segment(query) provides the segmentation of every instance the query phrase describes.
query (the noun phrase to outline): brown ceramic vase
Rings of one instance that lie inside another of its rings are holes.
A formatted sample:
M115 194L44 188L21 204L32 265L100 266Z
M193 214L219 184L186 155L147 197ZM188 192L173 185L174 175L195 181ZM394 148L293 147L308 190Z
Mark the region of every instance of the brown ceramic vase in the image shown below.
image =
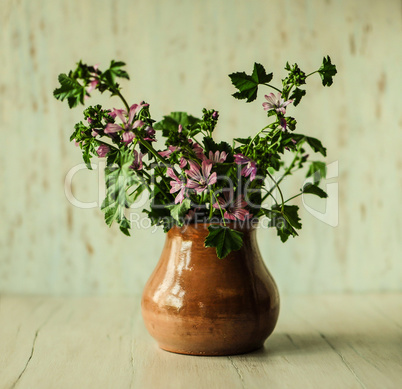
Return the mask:
M208 233L208 224L189 225L180 228L175 226L167 233L166 240L159 262L146 285L142 297L142 313L145 324L150 334L155 338L162 349L177 353L196 355L229 355L250 352L263 346L264 342L272 332L276 324L279 312L279 297L276 285L261 257L256 241L256 232L253 228L242 230L244 242L242 249L231 253L223 259L218 258L214 248L204 248L204 241Z

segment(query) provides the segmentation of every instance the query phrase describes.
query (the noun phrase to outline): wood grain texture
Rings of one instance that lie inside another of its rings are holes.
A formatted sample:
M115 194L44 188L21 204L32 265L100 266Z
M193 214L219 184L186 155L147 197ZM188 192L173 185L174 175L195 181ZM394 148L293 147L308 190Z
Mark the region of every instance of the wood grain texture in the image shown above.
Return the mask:
M265 344L264 348L249 354L227 357L198 357L178 355L160 350L146 331L140 315L140 298L41 298L2 296L0 300L0 389L52 388L141 388L145 389L164 388L205 388L220 389L229 387L243 389L266 388L314 388L399 389L402 384L402 326L401 294L383 294L379 295L343 295L284 297L278 327Z
M220 122L216 132L217 139L247 136L262 127L266 121L260 99L254 104L245 104L232 98L233 89L227 74L252 68L253 60L267 65L278 80L284 76L283 66L286 61L298 62L302 69L315 69L324 55L330 54L339 71L332 88L322 88L319 78L312 79L302 105L287 110L298 119L299 129L319 138L328 146L328 164L339 160L339 176L326 182L339 184L339 209L331 208L339 217L339 224L335 229L309 214L307 205L323 213L326 203L309 199L301 211L304 226L300 236L283 245L272 231L259 231L260 249L281 291L292 293L402 290L402 263L400 259L402 220L399 204L402 188L401 169L402 119L400 95L402 52L400 44L402 33L401 4L399 0L300 0L276 2L263 0L148 1L118 0L0 0L0 126L2 139L0 157L0 292L15 293L93 295L139 294L161 254L164 238L162 231L154 233L145 219L135 224L132 238L126 238L116 228L108 229L98 208L80 209L67 202L63 184L67 172L81 162L80 152L68 140L74 123L81 119L81 109L71 111L52 97L58 74L69 70L78 59L107 66L112 57L126 61L133 82L122 82L129 102L149 101L156 120L173 110L186 110L198 116L204 106L220 110ZM100 168L92 172L80 171L73 180L73 193L82 202L99 202L102 193L102 173ZM285 185L285 193L297 192L304 179L301 175ZM93 100L119 108L118 101L103 96Z

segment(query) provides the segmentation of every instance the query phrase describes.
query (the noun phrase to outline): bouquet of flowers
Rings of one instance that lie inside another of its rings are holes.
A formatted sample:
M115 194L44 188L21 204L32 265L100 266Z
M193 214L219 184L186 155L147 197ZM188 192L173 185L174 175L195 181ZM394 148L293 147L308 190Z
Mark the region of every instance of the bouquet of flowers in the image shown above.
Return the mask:
M103 71L97 66L88 66L80 61L75 70L59 75L60 86L54 90L54 98L67 101L70 108L84 103L95 89L102 93L107 91L121 100L122 108L105 109L99 104L84 109L84 120L76 124L70 140L80 147L87 167L91 169L91 157L106 157L106 196L101 207L108 227L115 221L125 235L129 235L130 223L128 216L129 210L144 191L149 193L149 208L143 210L154 225L162 225L166 232L175 225L182 226L186 223L209 223L209 234L205 241L205 247L215 247L219 258L227 256L231 251L240 249L243 243L241 227L242 223L254 223L264 215L270 219L269 226L276 228L278 236L284 242L291 236L296 236L301 225L297 206L287 204L291 200L307 192L325 199L328 195L318 186L320 179L325 177L325 163L318 161L310 161L305 147L326 157L326 149L319 140L296 132L296 119L286 113L290 105L297 106L307 92L303 87L310 76L317 73L321 76L323 86L330 86L337 71L328 55L318 70L308 74L302 71L297 64L284 66L287 73L280 87L272 85L273 73L268 73L261 64L255 63L251 75L241 72L230 74L230 78L237 91L232 95L237 99L244 99L248 103L256 100L260 86L269 88L273 91L265 96L260 112L266 112L268 124L253 136L233 139L232 144L214 141L213 133L220 117L216 109L203 109L201 119L183 112L173 112L157 121L152 118L149 103L142 101L137 104L129 104L122 94L118 79L130 79L122 62L111 61L109 68ZM283 179L301 168L307 168L307 176L313 176L313 182L307 184L296 194L285 199L280 186ZM157 136L166 140L161 150L156 145ZM286 152L294 157L288 163L284 162Z

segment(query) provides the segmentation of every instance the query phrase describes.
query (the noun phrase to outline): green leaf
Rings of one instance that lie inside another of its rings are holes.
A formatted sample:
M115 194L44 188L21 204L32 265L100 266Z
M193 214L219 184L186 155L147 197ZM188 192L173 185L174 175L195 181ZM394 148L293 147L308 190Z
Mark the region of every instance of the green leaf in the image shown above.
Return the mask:
M271 219L269 226L276 227L278 236L280 236L282 242L286 242L290 235L294 237L298 235L295 229L301 229L302 226L298 214L298 206L294 205L285 205L282 213L280 205L275 205L272 207L273 213L269 216Z
M323 63L319 69L318 71L321 77L323 86L331 86L333 82L333 78L337 73L336 66L331 63L331 60L329 56L323 58Z
M275 174L275 169L271 166L269 167L267 168L269 169L267 169L270 174L273 175Z
M238 99L245 99L249 102L253 101L257 98L258 85L267 83L272 80L273 74L271 73L267 74L264 68L261 64L254 63L254 67L252 75L248 75L244 72L239 72L230 74L229 76L233 84L239 91L233 94L234 97Z
M327 198L328 196L326 192L316 185L315 185L311 183L306 183L301 191L305 194L313 194L321 198Z
M166 232L175 224L173 219L170 214L170 212L166 207L162 207L160 206L153 208L151 205L150 210L143 209L143 212L147 214L147 215L151 221L151 225L163 225L164 231Z
M120 152L118 163L118 167L108 167L105 169L106 187L106 197L103 202L101 208L105 215L105 222L110 227L114 221L120 224L122 232L127 235L129 226L129 223L124 215L124 209L129 207L132 204L126 191L135 184L140 184L134 172L130 167L135 159L130 149L123 152Z
M224 161L228 163L233 161L233 153L232 148L228 143L223 141L219 143L217 143L211 138L213 137L204 137L203 141L205 148L205 154L209 156L209 151L212 151L214 153L217 151L222 152L226 152L227 156L226 161Z
M290 97L290 99L294 99L293 105L296 106L299 104L302 98L302 97L306 95L306 91L299 88L296 88L293 92Z
M302 228L302 224L300 223L300 219L298 215L298 211L299 207L295 205L285 205L284 208L283 214L284 214L286 218L293 227L297 229L301 229Z
M129 230L131 227L130 223L126 217L124 215L123 218L120 224L120 229L126 236L130 236Z
M273 73L271 73L267 74L264 68L261 64L255 63L254 62L254 67L252 75L253 80L259 84L269 83L272 79L273 77Z
M216 225L212 225L208 227L209 233L205 240L205 247L215 247L218 258L222 259L227 256L230 252L238 250L242 247L243 243L243 233L229 228L224 226Z
M156 130L163 130L163 136L168 136L169 132L178 132L178 126L181 124L183 128L187 128L187 126L193 125L200 121L200 119L193 116L189 115L185 112L171 112L170 115L164 116L164 119L154 124L153 127Z
M114 62L116 61L112 60L109 69L108 69L102 74L102 78L106 79L106 80L110 86L115 86L116 78L122 78L129 79L129 76L127 72L121 69L125 64L124 62L120 61Z
M76 106L81 102L83 105L84 101L85 91L85 87L81 85L78 81L73 78L68 76L65 74L60 74L58 78L60 83L60 87L55 89L53 93L54 97L62 101L67 98L70 109Z
M313 176L314 184L319 184L320 180L326 177L326 165L324 162L318 161L312 161L307 172L306 177L308 177Z
M184 216L191 207L191 200L189 199L184 199L182 203L179 203L174 205L170 205L166 206L170 211L170 213L173 219L177 221L179 226L183 226L183 218Z
M318 139L311 137L305 137L306 140L309 145L315 152L319 152L320 153L324 156L326 156L326 149Z
M246 138L234 138L234 142L235 141L242 144L247 145L249 144L252 138L250 137Z

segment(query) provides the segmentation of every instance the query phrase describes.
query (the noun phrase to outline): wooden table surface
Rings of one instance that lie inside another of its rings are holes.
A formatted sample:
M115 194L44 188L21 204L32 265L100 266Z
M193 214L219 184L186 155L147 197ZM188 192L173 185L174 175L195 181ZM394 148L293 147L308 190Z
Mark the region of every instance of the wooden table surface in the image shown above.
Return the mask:
M168 388L222 388L226 389L239 388L321 388L376 388L402 388L402 294L348 295L282 297L281 314L276 330L267 341L264 348L249 354L227 357L198 357L178 355L160 350L145 329L140 312L140 298L64 298L0 296L0 388L58 389L115 388L161 389Z

